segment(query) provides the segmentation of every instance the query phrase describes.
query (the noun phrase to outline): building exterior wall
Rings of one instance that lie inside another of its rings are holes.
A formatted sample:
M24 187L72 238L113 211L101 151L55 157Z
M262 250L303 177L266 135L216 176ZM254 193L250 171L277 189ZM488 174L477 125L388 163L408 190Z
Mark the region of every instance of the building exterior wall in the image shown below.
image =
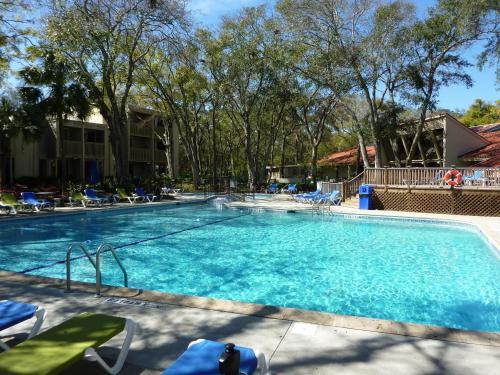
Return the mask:
M65 139L64 130L62 139L58 134L55 122L51 122L37 141L28 142L20 135L11 140L11 162L13 166L13 178L17 179L24 176L31 177L42 177L41 165L47 176L57 176L59 167L58 160L60 156L60 142L64 143L65 157L67 164L67 174L70 178L80 180L84 178L88 180L89 176L85 174L89 162L96 162L99 167L101 177L114 176L114 160L111 143L109 139L109 130L103 118L98 111L94 110L90 116L84 121L70 117L64 121L64 128L72 133L72 139ZM129 154L130 172L140 175L152 173L155 169L155 164L165 164L165 157L163 151L155 149L157 140L152 126L148 126L144 129L134 130L135 124L132 120L129 124L126 141L129 147ZM149 139L149 143L144 149L140 150L145 156L140 160L133 160L130 146L131 138L138 135ZM174 178L178 176L179 170L179 136L178 129L173 125L172 134L172 157ZM88 133L93 131L102 132L103 137L102 142L90 141L86 140ZM144 109L145 113L151 115L151 125L160 114ZM131 115L136 111L131 109Z
M489 143L473 131L463 125L452 117L447 115L444 127L444 139L443 143L444 153L444 166L447 167L452 165L461 166L466 166L465 162L459 157L466 153L480 148L485 146Z

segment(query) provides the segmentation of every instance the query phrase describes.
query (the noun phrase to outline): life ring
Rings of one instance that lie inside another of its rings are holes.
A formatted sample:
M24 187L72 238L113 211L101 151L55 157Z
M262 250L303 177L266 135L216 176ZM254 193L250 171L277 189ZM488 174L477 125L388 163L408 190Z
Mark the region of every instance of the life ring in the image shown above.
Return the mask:
M462 177L461 173L457 170L455 169L451 169L446 173L444 177L445 183L451 186L456 186L461 184L462 182Z

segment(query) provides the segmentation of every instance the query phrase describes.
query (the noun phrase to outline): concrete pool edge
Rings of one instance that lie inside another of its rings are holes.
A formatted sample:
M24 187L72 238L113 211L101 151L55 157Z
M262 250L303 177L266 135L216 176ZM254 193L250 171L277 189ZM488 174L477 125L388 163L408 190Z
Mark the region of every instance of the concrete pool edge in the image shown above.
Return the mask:
M462 330L411 323L403 323L394 321L321 312L243 302L161 292L155 291L109 286L102 286L102 297L112 297L136 299L143 301L193 308L220 311L245 315L263 317L273 319L307 323L381 333L461 343L500 347L500 332L487 332ZM0 281L6 281L22 283L34 286L54 288L62 290L66 287L65 280L53 278L29 275L13 272L0 270ZM95 294L95 284L73 281L72 288L76 291Z

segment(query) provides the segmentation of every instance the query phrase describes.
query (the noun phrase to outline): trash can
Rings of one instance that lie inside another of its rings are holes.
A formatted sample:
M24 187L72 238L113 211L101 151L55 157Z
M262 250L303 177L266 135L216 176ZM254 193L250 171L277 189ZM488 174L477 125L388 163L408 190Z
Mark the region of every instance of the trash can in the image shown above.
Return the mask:
M372 210L372 201L373 187L370 185L361 185L359 188L359 209L364 210Z

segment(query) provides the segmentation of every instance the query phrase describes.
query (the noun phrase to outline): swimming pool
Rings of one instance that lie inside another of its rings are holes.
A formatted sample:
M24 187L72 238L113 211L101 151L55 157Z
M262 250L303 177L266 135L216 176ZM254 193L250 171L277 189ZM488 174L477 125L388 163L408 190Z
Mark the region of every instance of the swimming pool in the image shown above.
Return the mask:
M457 225L336 215L324 216L307 213L259 212L218 208L205 204L173 207L149 206L134 209L86 212L81 214L26 220L3 221L0 230L0 269L65 279L64 257L70 242L85 242L94 251L101 242L108 241L115 247L129 274L129 286L137 288L344 314L473 330L500 331L500 261L497 250L493 249L475 229ZM107 252L102 260L103 283L122 286L122 275ZM95 282L95 272L85 258L72 261L72 280Z

